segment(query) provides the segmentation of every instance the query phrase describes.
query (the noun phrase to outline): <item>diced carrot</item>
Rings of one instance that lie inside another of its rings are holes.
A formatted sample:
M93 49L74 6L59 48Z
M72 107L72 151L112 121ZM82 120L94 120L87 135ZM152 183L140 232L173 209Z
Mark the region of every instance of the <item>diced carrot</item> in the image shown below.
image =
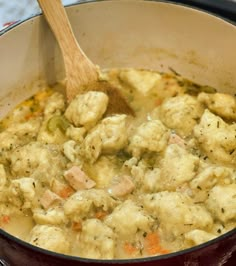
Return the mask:
M162 254L166 254L170 253L170 251L166 249L161 249L160 252Z
M2 216L2 219L1 219L4 224L8 224L10 221L10 217L7 215Z
M31 112L29 113L25 116L25 120L29 120L33 118L35 118L43 114L40 112Z
M147 238L145 238L149 245L155 245L159 244L159 238L157 233L153 232L152 233L148 233L146 237Z
M162 99L158 98L155 100L155 106L160 106L162 103Z
M65 186L64 188L60 190L58 194L61 198L65 199L72 195L74 192L73 188L72 188L69 186Z
M144 246L145 249L148 255L163 254L169 253L168 250L163 249L160 244L160 240L158 234L154 232L152 233L148 233L145 239Z
M72 195L75 192L73 188L67 184L60 181L56 179L53 179L51 185L51 187L52 191L62 198L65 199Z
M72 230L77 231L81 231L82 229L82 223L80 222L73 222L72 225Z
M134 255L138 250L139 249L130 243L126 242L124 244L124 250L127 254L132 255Z
M95 213L95 216L96 218L101 220L105 218L105 217L108 213L104 211L99 211Z
M36 99L34 100L41 101L50 96L52 93L50 90L43 90L45 91L41 91L36 94L34 98Z
M145 239L145 242L146 250L149 255L153 255L159 252L160 249L159 238L157 234L158 233L151 233L147 234L147 235Z
M29 120L33 118L34 116L34 114L32 113L30 113L25 116L25 120Z

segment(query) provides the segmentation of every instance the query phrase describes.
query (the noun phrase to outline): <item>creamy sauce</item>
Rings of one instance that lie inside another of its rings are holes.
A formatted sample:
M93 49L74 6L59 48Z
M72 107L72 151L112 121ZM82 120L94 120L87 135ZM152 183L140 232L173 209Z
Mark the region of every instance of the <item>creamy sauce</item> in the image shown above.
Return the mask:
M10 217L9 222L4 223L2 229L18 238L23 239L27 239L27 237L35 224L31 216L11 216L11 219Z

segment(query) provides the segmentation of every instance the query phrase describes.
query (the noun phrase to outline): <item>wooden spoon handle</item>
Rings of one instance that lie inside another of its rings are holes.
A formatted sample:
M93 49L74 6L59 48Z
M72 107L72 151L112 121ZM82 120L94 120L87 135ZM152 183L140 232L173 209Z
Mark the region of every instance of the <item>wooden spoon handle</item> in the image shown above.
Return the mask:
M73 33L65 10L63 6L62 5L61 0L38 0L38 2L46 18L48 23L53 31L63 53L67 54L69 53L70 54L71 49L77 49L77 43L75 37ZM81 56L84 56L83 52L81 50Z
M45 16L47 21L51 28L59 44L63 56L65 67L67 79L68 83L72 82L74 84L69 84L68 89L70 90L77 86L77 93L79 92L78 88L86 85L98 79L98 75L97 68L87 57L82 50L77 42L72 30L71 26L66 13L65 9L60 0L37 0Z

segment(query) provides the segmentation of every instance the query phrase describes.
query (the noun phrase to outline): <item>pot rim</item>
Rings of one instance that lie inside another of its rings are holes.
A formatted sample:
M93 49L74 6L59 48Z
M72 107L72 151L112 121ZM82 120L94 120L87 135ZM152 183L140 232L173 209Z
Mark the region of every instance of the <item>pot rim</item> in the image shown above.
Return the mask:
M164 260L172 258L177 256L186 254L203 249L215 243L222 241L226 238L228 238L235 234L236 234L236 228L231 230L226 233L211 240L196 246L167 254L148 257L137 258L131 259L99 259L85 258L71 255L67 255L51 251L35 246L12 235L0 228L0 238L2 234L2 236L11 241L15 242L19 245L25 248L48 256L60 258L64 260L71 261L71 260L79 262L91 263L114 264L140 263ZM180 6L200 12L205 13L213 17L215 17L223 21L223 22L231 24L232 26L236 26L236 21L233 21L218 14L204 9L199 7L191 6L193 5L177 2L174 0L141 0L144 2L156 2L163 3ZM29 17L15 22L9 26L1 30L0 31L0 37L11 30L24 23L38 17L42 16L42 12L39 12ZM65 7L77 6L77 5L93 3L97 2L99 1L94 0L82 0L79 2L70 4ZM101 2L113 2L116 0L98 0Z
M167 3L167 4L180 6L195 10L196 11L208 14L209 15L217 18L232 25L232 26L236 26L236 21L230 20L230 19L218 14L218 13L211 11L205 9L200 7L191 5L190 3L188 4L180 2L178 2L175 0L143 0L141 1L148 2L152 2ZM18 20L14 22L10 23L10 25L0 31L0 37L9 31L18 26L34 18L42 16L42 12L39 12L21 20ZM80 0L80 2L65 5L65 7L69 7L84 4L94 3L100 1L98 2L103 2L107 1L112 2L116 0ZM120 1L124 1L126 0L122 0Z

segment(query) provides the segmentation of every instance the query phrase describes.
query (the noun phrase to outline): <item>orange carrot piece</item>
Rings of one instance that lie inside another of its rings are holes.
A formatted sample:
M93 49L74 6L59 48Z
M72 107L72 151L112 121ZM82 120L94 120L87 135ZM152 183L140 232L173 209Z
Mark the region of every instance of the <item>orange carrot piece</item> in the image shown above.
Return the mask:
M41 113L43 112L30 112L29 114L25 115L24 119L25 117L25 120L29 120L33 118L35 118L43 114Z
M124 244L124 249L126 253L130 255L134 255L138 250L137 248L130 243L126 242Z
M2 215L2 221L4 224L8 224L10 221L10 217L8 215L4 215L3 217Z
M47 90L43 91L41 91L37 93L34 97L37 101L41 101L44 100L49 97L52 93L51 91Z
M28 113L25 117L25 120L31 120L29 119L33 118L33 114L31 112L29 115Z
M170 251L166 249L161 249L160 252L162 254L166 254L170 253Z
M80 222L73 222L72 225L72 230L77 231L81 231L82 229L82 223Z
M96 218L101 220L105 218L105 215L106 217L108 213L104 211L99 211L95 213L95 216Z
M146 251L148 255L163 254L169 253L169 251L162 248L160 244L160 240L158 234L153 232L154 233L148 233L145 239L144 246Z
M58 194L61 198L65 199L72 195L74 192L74 191L70 186L66 186L61 190L60 190Z
M145 238L149 245L159 245L159 238L157 233L151 232L153 233L148 233L146 237L147 238Z
M149 255L153 255L157 253L159 253L160 248L159 239L158 235L155 233L150 233L148 234L147 235L145 240L146 244L146 250Z
M162 103L162 99L158 98L155 100L155 106L160 106Z

